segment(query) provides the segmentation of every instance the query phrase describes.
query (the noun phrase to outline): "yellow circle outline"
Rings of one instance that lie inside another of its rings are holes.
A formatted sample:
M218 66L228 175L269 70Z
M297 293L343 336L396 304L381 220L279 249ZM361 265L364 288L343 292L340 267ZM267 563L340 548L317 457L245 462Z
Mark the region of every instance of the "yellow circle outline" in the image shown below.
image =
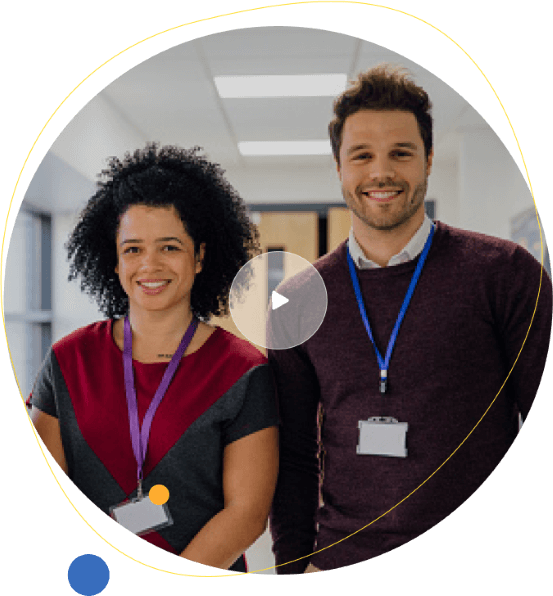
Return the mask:
M289 562L267 568L247 572L217 575L198 575L179 573L160 569L142 562L126 554L102 537L84 518L73 504L61 486L43 451L28 412L14 368L6 332L3 305L2 285L0 283L0 305L2 312L2 317L10 359L23 404L36 440L48 466L64 495L84 522L103 540L121 554L140 564L155 570L180 576L205 578L212 577L233 577L266 571L304 559L338 544L360 532L375 523L400 505L423 486L446 464L468 439L493 405L509 378L519 358L528 337L536 312L543 279L543 266L544 250L542 228L526 163L517 137L511 122L503 105L491 83L481 69L467 52L449 36L435 26L420 18L401 10L377 4L347 0L309 0L305 1L265 6L241 10L197 20L167 29L145 38L129 46L101 64L82 80L64 99L53 112L39 133L26 157L16 182L10 201L2 242L0 254L0 282L2 278L3 272L2 262L8 221L14 197L25 166L35 146L46 127L64 103L81 85L101 68L125 52L142 43L163 34L186 26L208 21L218 18L256 11L266 8L279 8L287 6L311 4L355 4L390 10L415 19L433 28L455 44L471 61L486 80L500 104L515 138L522 160L535 207L540 235L542 268L540 274L540 280L536 302L529 327L520 350L504 382L494 398L479 420L459 445L450 455L431 475L399 502L384 513L358 530L330 545Z

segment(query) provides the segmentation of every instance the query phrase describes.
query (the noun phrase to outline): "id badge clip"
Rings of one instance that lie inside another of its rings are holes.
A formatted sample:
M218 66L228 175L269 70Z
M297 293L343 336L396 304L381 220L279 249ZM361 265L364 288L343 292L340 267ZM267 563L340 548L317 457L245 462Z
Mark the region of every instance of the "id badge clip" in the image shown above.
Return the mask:
M406 440L408 423L400 422L396 419L391 417L372 417L365 421L358 421L359 437L357 448L357 454L364 455L372 455L407 458Z
M160 505L153 504L148 496L143 496L140 485L137 497L110 508L110 516L121 525L135 534L140 536L153 531L156 531L173 524L172 518L166 504Z

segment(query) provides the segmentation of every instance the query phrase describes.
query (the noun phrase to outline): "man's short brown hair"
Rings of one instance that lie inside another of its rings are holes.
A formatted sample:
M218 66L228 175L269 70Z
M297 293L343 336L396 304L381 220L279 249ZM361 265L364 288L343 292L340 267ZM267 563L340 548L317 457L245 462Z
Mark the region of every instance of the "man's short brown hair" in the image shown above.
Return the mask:
M339 165L339 156L342 139L343 128L347 117L361 110L376 110L385 111L394 110L411 112L415 116L424 145L427 159L433 147L432 128L431 103L427 93L420 87L414 83L409 74L405 69L387 64L382 64L358 75L357 80L336 99L333 106L335 117L329 124L329 135L335 160Z

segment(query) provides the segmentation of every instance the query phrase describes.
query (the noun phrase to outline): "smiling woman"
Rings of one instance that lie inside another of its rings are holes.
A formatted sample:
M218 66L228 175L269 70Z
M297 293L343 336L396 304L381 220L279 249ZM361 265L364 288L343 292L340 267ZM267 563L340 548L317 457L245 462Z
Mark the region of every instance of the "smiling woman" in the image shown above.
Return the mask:
M183 312L188 315L184 320L191 320L191 293L196 275L201 272L205 251L205 243L201 243L197 253L192 239L185 230L183 223L174 207L152 207L141 205L133 205L121 217L116 239L118 259L115 271L128 298L136 336L140 331L141 321L153 320L154 312L158 313L155 329L149 330L145 336L149 340L143 344L143 353L137 345L134 356L147 361L171 358L174 351L170 345L178 346L181 337L176 336L171 343L172 329L178 329L178 321L183 320ZM159 315L167 326L159 345L151 341L159 328ZM117 344L122 345L122 318L114 324L114 337ZM215 329L201 323L198 335L210 333Z
M190 150L152 145L111 162L67 243L71 278L80 278L81 289L95 298L107 319L77 330L52 346L30 396L31 416L39 435L63 470L96 505L144 539L168 551L198 562L245 572L244 551L264 531L277 476L277 417L272 380L265 357L248 343L207 322L210 316L228 313L228 291L236 273L256 251L257 233L247 218L244 205L217 165L208 162L196 148ZM153 504L147 493L162 484L171 496L166 504Z

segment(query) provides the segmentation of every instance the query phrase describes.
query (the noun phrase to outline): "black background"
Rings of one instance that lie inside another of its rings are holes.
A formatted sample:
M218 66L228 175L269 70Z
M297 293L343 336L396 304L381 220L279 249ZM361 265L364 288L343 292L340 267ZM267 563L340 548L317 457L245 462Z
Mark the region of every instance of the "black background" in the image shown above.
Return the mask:
M545 539L547 493L542 485L546 439L538 441L543 395L537 402L516 444L484 486L459 510L433 530L404 547L369 562L333 572L333 576L349 580L353 572L364 572L366 590L388 586L460 588L476 583L494 588L496 582L511 578L533 583L541 572L535 557L538 536ZM218 9L182 3L186 8L167 8L163 5L68 5L63 9L22 9L14 5L5 21L3 114L4 205L6 212L22 166L39 132L63 99L90 73L119 52L149 36L192 21L217 16ZM360 4L305 4L261 9L178 28L140 44L111 61L78 88L58 111L37 141L25 168L12 207L7 236L23 193L38 164L60 131L88 100L113 79L150 56L183 41L227 29L273 25L315 27L362 37L410 57L454 87L488 120L522 168L522 160L504 112L486 80L463 51L440 32L410 16L382 8ZM157 589L161 594L177 594L186 587L185 578L149 569L117 552L89 528L61 493L37 447L10 371L5 373L4 427L12 438L5 453L5 530L8 554L5 578L12 569L25 594L45 587L55 589L57 594L74 594L67 582L67 569L74 557L91 552L106 560L112 575L104 594L127 594L137 590ZM540 8L492 11L482 2L468 2L411 8L394 2L394 7L416 16L439 28L466 50L490 80L509 115L524 154L538 207L547 204L539 185L547 148L551 110L549 102L550 70L545 49L545 18ZM64 490L88 522L108 541L134 559L163 570L200 575L220 572L188 563L130 536L87 501L62 473L58 473ZM225 12L257 7L256 3L225 6ZM547 209L541 211L546 235L549 229Z

